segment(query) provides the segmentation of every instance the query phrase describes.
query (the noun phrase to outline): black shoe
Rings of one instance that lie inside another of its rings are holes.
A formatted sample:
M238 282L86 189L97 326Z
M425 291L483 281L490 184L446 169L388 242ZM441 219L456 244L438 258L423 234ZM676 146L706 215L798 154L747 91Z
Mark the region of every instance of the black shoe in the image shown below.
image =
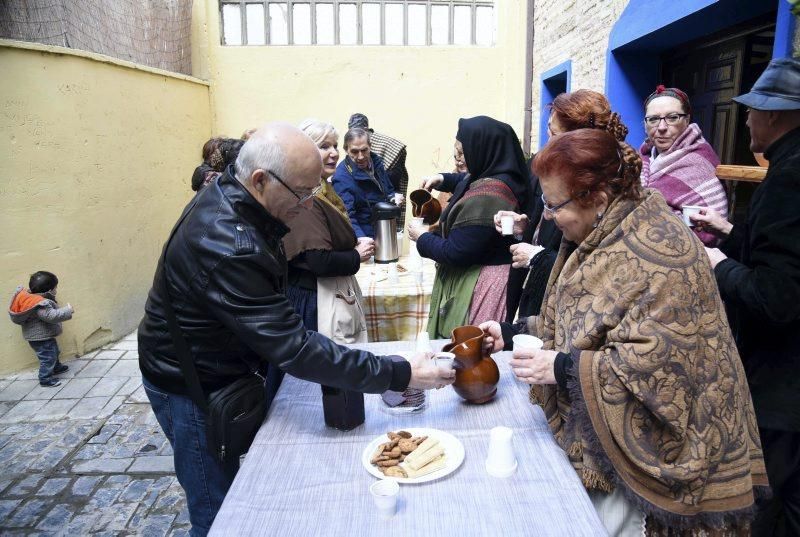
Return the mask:
M55 387L61 385L61 381L59 379L49 378L50 379L42 380L40 382L40 386L45 387Z
M58 363L55 367L53 373L56 374L60 374L65 372L69 370L69 369L68 365Z

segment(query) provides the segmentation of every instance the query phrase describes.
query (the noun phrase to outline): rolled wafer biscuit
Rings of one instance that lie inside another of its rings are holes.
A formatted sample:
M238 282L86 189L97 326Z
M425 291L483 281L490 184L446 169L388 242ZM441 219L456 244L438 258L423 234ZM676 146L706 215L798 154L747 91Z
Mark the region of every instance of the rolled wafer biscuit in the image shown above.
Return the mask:
M438 445L439 442L437 438L429 437L423 442L406 457L406 462L411 462L416 460L423 456L426 452Z
M424 466L416 470L404 465L403 468L409 478L416 478L424 476L441 469L446 466L446 456L442 454Z
M407 457L404 463L409 469L418 470L440 456L444 454L444 449L440 446L435 446L435 447L427 451L420 457L414 458L410 463Z

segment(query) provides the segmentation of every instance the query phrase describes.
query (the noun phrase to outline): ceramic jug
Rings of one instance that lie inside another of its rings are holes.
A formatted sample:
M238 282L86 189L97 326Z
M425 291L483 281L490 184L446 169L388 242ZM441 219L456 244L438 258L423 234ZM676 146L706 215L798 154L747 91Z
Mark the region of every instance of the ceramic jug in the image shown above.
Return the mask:
M457 394L468 402L475 404L482 404L488 402L495 396L499 379L499 372L496 362L489 356L484 354L483 349L484 332L478 326L463 326L454 329L451 333L451 343L444 346L443 351L455 354L454 368L456 372L456 377L453 387Z
M441 215L442 209L439 200L435 198L427 191L423 189L419 189L410 193L409 197L412 207L412 217L422 217L426 225L432 225L436 223Z

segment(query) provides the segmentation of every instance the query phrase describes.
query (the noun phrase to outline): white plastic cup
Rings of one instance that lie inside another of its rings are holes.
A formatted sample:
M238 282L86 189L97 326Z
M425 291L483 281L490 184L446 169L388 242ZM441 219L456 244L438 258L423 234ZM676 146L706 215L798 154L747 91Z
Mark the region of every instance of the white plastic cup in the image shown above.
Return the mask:
M697 214L706 207L698 206L694 206L686 205L682 206L683 220L686 225L690 227L694 227L696 225L691 221L690 216Z
M455 354L448 352L437 352L434 356L434 360L435 360L438 368L447 371L452 370L455 358Z
M537 350L543 348L543 341L537 337L531 335L525 334L518 334L512 337L513 347L515 350L520 349L524 349Z
M502 215L501 218L501 223L502 235L507 236L513 235L514 216L510 215Z
M513 430L507 427L501 426L491 428L488 454L485 462L486 472L495 477L504 478L511 476L517 469L517 462L513 448Z
M421 226L424 225L424 218L422 217L412 217L412 222Z
M388 479L382 479L373 483L369 488L374 503L380 515L384 519L389 519L394 516L397 506L397 502L400 488L398 483L394 480Z

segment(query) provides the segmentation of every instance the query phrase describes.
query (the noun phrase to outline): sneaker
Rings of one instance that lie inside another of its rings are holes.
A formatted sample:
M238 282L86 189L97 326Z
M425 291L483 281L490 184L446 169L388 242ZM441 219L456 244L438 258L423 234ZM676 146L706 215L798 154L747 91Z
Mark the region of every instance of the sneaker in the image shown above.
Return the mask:
M49 378L50 379L42 380L40 382L40 386L45 387L55 387L61 385L61 381L59 379Z
M60 374L65 372L69 370L69 369L68 365L58 363L55 367L53 373L56 374Z

